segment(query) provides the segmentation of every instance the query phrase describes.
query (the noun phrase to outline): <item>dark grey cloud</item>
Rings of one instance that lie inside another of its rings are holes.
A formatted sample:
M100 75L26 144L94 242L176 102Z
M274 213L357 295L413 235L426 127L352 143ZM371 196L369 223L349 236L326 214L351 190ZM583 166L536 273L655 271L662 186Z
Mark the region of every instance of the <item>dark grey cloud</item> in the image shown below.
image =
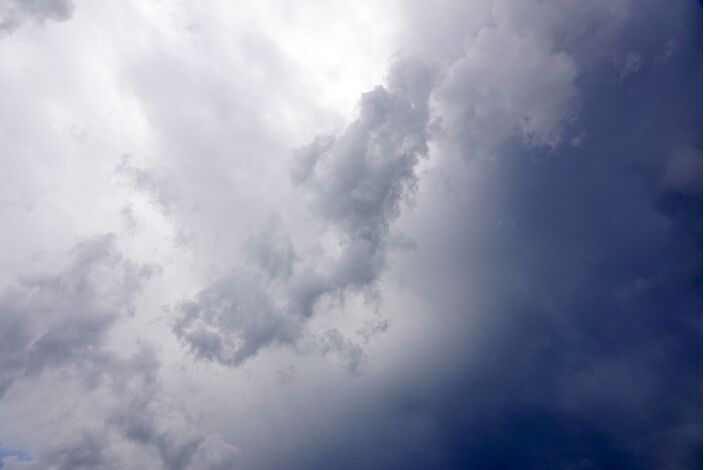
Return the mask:
M512 125L502 138L454 131L458 123L476 124L502 102L480 97L470 100L475 82L455 82L469 91L439 97L442 113L450 106L460 109L435 136L448 151L420 183L417 207L402 217L401 224L418 249L395 256L391 265L407 289L424 299L429 322L407 353L409 365L362 399L332 417L322 431L311 431L297 447L263 459L268 469L284 463L309 468L519 468L601 469L614 468L701 468L702 435L701 336L702 287L701 110L690 103L701 103L701 6L697 3L646 2L633 10L612 37L613 48L595 56L587 46L553 37L554 43L567 45L571 63L582 73L574 76L581 100L577 124L586 134L579 146L526 137L524 115L518 121L502 118L501 125ZM642 62L623 77L614 68L614 59L638 50ZM689 46L672 53L665 68L656 57L674 39ZM497 97L515 77L498 75L507 85L491 81ZM477 143L491 143L491 152L477 152ZM683 185L671 184L673 171L683 176ZM691 149L690 157L677 156L683 147Z
M69 19L73 13L74 5L72 0L3 0L0 4L0 35L10 33L21 26L26 21L31 21L41 24L48 20L59 21L65 21Z

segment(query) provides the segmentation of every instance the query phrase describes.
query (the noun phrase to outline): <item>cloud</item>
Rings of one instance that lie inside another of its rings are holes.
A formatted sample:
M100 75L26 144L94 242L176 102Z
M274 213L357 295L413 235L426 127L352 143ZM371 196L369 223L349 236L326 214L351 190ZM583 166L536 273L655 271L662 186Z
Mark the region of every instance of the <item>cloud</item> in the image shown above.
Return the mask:
M613 80L613 49L597 54L569 36L570 24L531 31L527 38L499 21L466 38L455 77L451 64L432 92L431 113L444 118L430 127L430 163L416 182L416 205L395 218L399 230L414 240L416 249L397 253L386 260L383 295L389 299L392 326L420 322L419 330L392 346L404 358L360 386L329 409L300 412L297 422L321 419L292 446L260 457L263 468L275 468L283 463L310 468L342 467L419 468L590 468L697 467L701 452L701 195L697 190L701 152L681 150L684 142L701 139L701 114L688 112L690 100L699 101L700 74L691 68L691 58L700 54L699 45L675 55L669 73L645 66L624 81ZM692 4L673 13L667 3L654 3L629 15L611 35L619 51L643 50L645 44L663 43L677 31L688 30L687 37L697 37L701 30L686 18L701 7ZM364 226L352 214L321 195L318 217L346 234ZM465 64L474 48L488 48L488 37L498 44L491 59ZM295 173L302 182L317 169L317 159L303 154ZM325 154L336 140L325 138L313 144L313 155ZM572 125L586 132L580 146L568 145ZM528 89L544 99L517 104ZM478 158L477 148L490 149L492 158ZM597 21L607 24L614 18L607 16ZM473 132L472 123L485 132ZM656 90L668 89L666 98Z
M85 394L108 396L113 403L107 408L107 418L100 417L92 424L84 424L78 419L46 448L32 449L31 458L6 460L5 468L34 468L71 469L124 468L133 459L121 455L121 439L155 451L158 458L147 465L151 467L161 461L166 469L202 468L207 469L229 468L237 457L237 450L216 434L202 434L193 423L172 424L184 419L179 411L163 408L166 397L157 376L161 365L154 349L143 343L131 354L114 351L109 344L110 335L120 320L133 315L136 298L145 283L160 271L155 265L135 263L123 256L117 248L115 236L110 234L83 241L72 250L69 265L56 274L38 274L20 277L17 285L5 290L0 297L0 331L2 335L0 374L3 396L11 393L14 386L59 371L68 372L68 378L75 378ZM58 382L53 398L58 402L64 393ZM166 416L173 422L165 426Z
M4 91L0 219L8 229L0 250L0 412L2 448L23 450L15 455L0 454L6 468L224 469L235 468L697 468L701 445L701 110L690 103L701 101L701 6L696 2L596 0L438 0L373 4L256 2L198 4L122 1L80 4L80 14L60 28L25 28L0 43L0 80ZM62 17L61 3L6 3L3 32Z
M317 303L325 296L339 295L350 289L364 289L374 285L385 263L388 226L398 215L401 205L413 191L416 178L414 170L418 161L427 151L426 138L429 115L427 102L432 78L423 64L413 61L401 61L390 72L388 88L380 86L361 96L359 117L340 136L319 138L297 152L291 176L306 197L323 230L332 232L339 244L338 253L320 260L315 256L306 259L297 254L280 225L268 228L245 245L248 263L199 293L194 300L185 302L180 307L174 330L196 356L228 365L238 365L269 344L296 343L307 320L314 314ZM347 344L336 332L322 343L327 352L334 344L341 347ZM354 363L358 362L356 353L350 357Z
M72 0L9 0L0 4L0 34L7 34L11 33L22 25L25 21L29 20L41 24L48 20L61 21L66 21L71 17L74 7Z
M548 43L536 35L524 36L501 25L495 28L490 27L480 30L476 37L466 41L465 56L456 61L449 69L445 81L433 94L437 104L434 108L442 130L452 134L451 141L460 143L464 152L471 147L476 149L474 153L486 154L495 150L497 146L515 135L534 145L555 148L564 140L568 124L576 117L578 94L576 86L577 68L572 58L563 52L551 51Z
M111 359L102 346L107 333L119 316L131 312L134 308L133 301L143 282L153 276L157 269L153 266L136 264L124 258L115 248L115 236L107 235L82 242L73 249L73 262L59 274L39 274L20 278L18 285L6 289L0 296L0 334L2 334L0 368L0 397L18 380L38 375L48 369L63 367L77 367L81 373L87 373Z
M239 456L236 448L222 439L220 435L204 435L193 429L193 423L174 423L174 418L167 425L163 418L174 414L161 403L164 398L159 395L160 389L153 384L147 383L135 388L129 399L117 406L110 414L109 423L116 427L126 439L140 446L154 449L164 468L177 470L192 469L212 470L231 467L237 463Z
M149 197L151 203L156 204L163 212L167 213L171 210L173 206L179 202L179 192L174 182L160 175L157 171L145 169L134 164L131 155L126 154L121 157L120 162L115 169L115 174L121 177L136 190L145 194Z

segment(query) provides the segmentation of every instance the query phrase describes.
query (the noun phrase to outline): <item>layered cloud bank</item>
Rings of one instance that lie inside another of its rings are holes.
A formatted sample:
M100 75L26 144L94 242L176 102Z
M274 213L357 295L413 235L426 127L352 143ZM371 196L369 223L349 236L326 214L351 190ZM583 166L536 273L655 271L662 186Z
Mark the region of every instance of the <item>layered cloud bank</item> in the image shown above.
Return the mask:
M5 229L0 260L0 460L6 469L455 468L701 468L701 22L701 5L695 2L448 0L429 2L303 2L184 3L52 1L0 3L0 213Z

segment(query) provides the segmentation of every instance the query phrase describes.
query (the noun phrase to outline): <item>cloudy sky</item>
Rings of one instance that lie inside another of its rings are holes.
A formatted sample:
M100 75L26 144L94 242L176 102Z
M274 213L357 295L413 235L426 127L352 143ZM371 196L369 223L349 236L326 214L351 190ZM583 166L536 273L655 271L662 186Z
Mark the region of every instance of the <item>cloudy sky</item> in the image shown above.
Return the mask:
M0 467L7 470L140 469L689 469L702 467L702 6L695 0L301 0L0 0Z

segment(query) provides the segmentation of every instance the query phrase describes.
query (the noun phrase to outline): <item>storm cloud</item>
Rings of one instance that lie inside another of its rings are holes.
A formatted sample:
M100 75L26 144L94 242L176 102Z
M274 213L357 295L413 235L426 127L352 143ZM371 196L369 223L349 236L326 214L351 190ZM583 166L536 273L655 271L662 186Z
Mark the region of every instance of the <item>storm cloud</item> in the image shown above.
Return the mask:
M457 0L396 2L189 2L0 2L0 219L4 228L0 251L0 469L449 468L670 469L701 468L702 222L701 4L693 1Z

